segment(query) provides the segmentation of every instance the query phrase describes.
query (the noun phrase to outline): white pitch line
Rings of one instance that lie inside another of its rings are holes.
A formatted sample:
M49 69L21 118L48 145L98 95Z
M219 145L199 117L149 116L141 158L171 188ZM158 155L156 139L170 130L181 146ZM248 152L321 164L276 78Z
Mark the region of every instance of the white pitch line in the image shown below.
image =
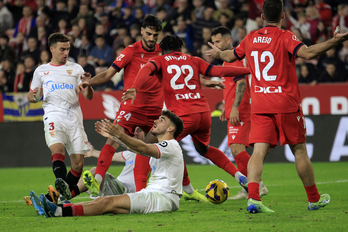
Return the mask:
M318 184L330 184L341 183L348 182L348 180L338 180L336 181L319 182L315 183ZM15 201L0 201L0 203L4 203L19 202L24 202L24 200L17 200ZM73 199L89 199L89 197L87 196L83 197L79 196L81 197L76 197ZM229 186L230 190L232 188L239 188L242 186ZM267 185L267 187L270 186L282 186L284 185L275 184L273 185ZM196 189L199 191L205 191L205 189ZM300 185L299 183L298 185Z

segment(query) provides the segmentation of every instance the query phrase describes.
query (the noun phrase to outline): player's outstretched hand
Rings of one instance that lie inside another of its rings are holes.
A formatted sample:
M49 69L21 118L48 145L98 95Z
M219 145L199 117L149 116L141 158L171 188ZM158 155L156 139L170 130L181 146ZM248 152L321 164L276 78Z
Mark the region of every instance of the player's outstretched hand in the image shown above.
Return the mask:
M78 85L78 89L77 87L78 92L80 92L86 89L89 85L90 84L86 81L81 83Z
M210 57L212 57L218 59L220 58L220 54L221 50L217 47L211 43L209 42L208 41L208 45L213 49L206 51L206 54Z
M204 86L209 87L215 87L217 89L222 90L220 89L225 89L226 87L223 83L222 81L217 81L207 80L204 82Z
M81 81L84 82L89 81L91 79L92 75L90 73L86 72L85 71L81 77Z
M120 128L119 130L119 124L118 126L117 121L115 124L111 123L108 119L104 119L100 121L97 121L95 124L95 128L98 133L107 138L111 138L114 136L119 137L121 132Z
M240 122L239 116L239 112L237 107L232 107L230 114L230 124L234 126L237 126Z
M133 104L137 93L135 88L129 88L131 89L127 89L123 94L122 98L122 102L126 101L130 99L132 99L131 102L132 106Z
M337 40L338 43L344 42L344 41L348 40L348 32L347 32L343 34L338 33L340 32L340 28L341 27L337 26L333 36L335 40Z

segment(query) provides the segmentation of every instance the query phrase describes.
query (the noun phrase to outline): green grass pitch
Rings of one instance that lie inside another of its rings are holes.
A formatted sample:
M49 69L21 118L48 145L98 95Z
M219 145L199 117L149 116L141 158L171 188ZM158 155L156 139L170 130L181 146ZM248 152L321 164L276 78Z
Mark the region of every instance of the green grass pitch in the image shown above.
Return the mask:
M32 206L26 206L23 199L32 189L38 194L47 192L47 186L54 182L54 177L51 168L0 168L0 231L43 231L47 232L90 231L197 231L314 231L348 231L348 204L347 197L348 187L347 162L339 162L335 163L313 163L318 188L320 192L331 194L331 203L326 207L316 211L307 211L307 197L301 182L296 173L295 165L290 163L284 164L265 164L262 178L269 190L269 194L262 199L264 204L274 210L274 214L249 214L246 210L246 200L228 200L224 203L219 205L208 203L200 203L181 200L179 211L172 213L165 213L142 215L108 215L89 217L55 218L46 218L42 216L38 216ZM207 185L211 180L218 179L224 180L230 187L230 196L234 195L241 189L235 180L222 170L214 166L204 165L188 165L188 170L192 185L202 193ZM120 171L122 166L112 166L109 171L116 176ZM84 193L72 202L88 201L87 194Z

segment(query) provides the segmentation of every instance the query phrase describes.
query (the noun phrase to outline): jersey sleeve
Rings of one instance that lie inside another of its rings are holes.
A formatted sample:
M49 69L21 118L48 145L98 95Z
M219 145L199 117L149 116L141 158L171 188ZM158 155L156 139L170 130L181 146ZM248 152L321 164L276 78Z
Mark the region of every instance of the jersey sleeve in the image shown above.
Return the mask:
M248 34L241 42L233 51L235 56L238 60L243 60L245 56L245 47L247 39L250 34Z
M78 85L81 83L82 83L81 77L82 77L85 71L84 70L82 67L83 66L78 65L77 69L78 75L78 81L77 79Z
M153 144L157 147L159 154L159 158L165 158L170 156L173 155L172 146L171 142L166 140L158 143Z
M135 88L136 90L140 90L144 84L147 80L149 76L151 76L158 70L156 64L151 60L147 62L146 65L141 68L138 73L135 79L131 88Z
M304 43L299 40L293 33L289 31L285 31L284 34L284 41L283 39L286 48L289 53L296 57L298 51L300 47L304 45Z
M111 66L117 70L118 71L119 71L129 64L131 62L133 54L134 48L129 46L125 48L121 53L114 61Z
M192 61L198 66L200 74L207 76L209 76L210 71L213 66L213 65L208 63L201 58L199 57L192 57Z
M32 91L37 87L41 88L42 86L41 78L40 78L38 69L37 68L34 72L33 77L30 88L30 91Z

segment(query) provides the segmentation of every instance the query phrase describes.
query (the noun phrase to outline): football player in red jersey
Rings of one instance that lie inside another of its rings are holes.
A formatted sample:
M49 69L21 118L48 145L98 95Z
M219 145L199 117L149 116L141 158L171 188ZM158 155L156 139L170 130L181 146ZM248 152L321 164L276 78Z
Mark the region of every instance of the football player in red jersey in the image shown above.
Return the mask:
M79 85L79 89L82 90L89 86L97 85L105 82L109 80L119 71L124 68L124 83L125 89L130 88L138 72L141 68L151 58L160 55L161 51L157 42L158 36L162 29L162 24L158 18L152 15L147 15L144 19L141 30L142 40L126 47L107 70L97 75L90 80ZM116 116L115 121L122 127L126 134L133 136L134 129L138 126L147 133L151 129L154 120L156 120L161 113L163 106L163 93L159 82L151 80L146 82L143 89L139 93L141 97L132 105L128 102L123 102ZM99 184L103 179L107 170L111 166L112 157L119 145L109 138L101 151L97 165L95 179L87 185L94 195L98 195L99 189ZM87 179L91 177L87 170ZM137 162L137 164L142 164L142 162ZM140 157L138 155L136 159Z
M307 194L309 210L316 210L329 204L330 198L328 194L320 195L315 184L313 168L306 149L305 122L301 107L300 95L295 66L295 60L296 56L307 59L311 59L320 55L331 48L348 39L348 33L340 34L338 27L332 39L308 47L301 42L294 34L289 31L281 29L281 22L285 15L283 11L283 2L279 0L265 0L263 4L263 11L261 18L266 21L266 26L256 31L250 32L234 50L220 51L217 47L210 43L212 50L207 51L207 55L230 62L246 58L251 70L252 77L251 86L251 123L250 144L254 144L254 150L248 164L249 196L247 210L254 213L263 212L274 212L262 204L258 191L264 161L270 148L275 147L279 140L281 145L288 144L294 154L297 172L302 181Z
M236 162L238 170L247 177L247 166L250 156L246 151L246 147L249 147L250 119L250 95L249 84L247 80L247 76L242 75L231 78L222 77L222 80L226 87L223 91L225 106L220 118L223 122L227 120L228 124L227 128L228 134L228 145L229 145L233 156ZM226 27L221 26L214 29L211 34L212 43L222 51L232 49L232 42L231 31ZM248 199L248 193L243 189L230 199ZM224 66L231 66L242 67L246 66L245 59L231 63L223 63ZM268 194L268 190L261 180L259 189L260 197Z
M201 90L200 74L207 76L237 76L249 74L249 68L239 67L217 67L209 64L200 58L184 54L180 52L183 45L182 40L176 36L166 36L160 43L163 55L150 59L146 65L140 70L131 89L127 90L123 97L123 101L131 99L136 100L137 92L141 90L149 76L155 76L151 79L159 79L163 88L166 107L180 117L184 123L184 129L177 139L179 141L190 134L194 143L195 148L199 154L209 159L215 164L230 174L245 188L247 188L247 179L220 150L209 145L211 128L211 119L209 106L207 101ZM190 199L189 195L182 193L186 199ZM150 132L147 136L151 136Z

